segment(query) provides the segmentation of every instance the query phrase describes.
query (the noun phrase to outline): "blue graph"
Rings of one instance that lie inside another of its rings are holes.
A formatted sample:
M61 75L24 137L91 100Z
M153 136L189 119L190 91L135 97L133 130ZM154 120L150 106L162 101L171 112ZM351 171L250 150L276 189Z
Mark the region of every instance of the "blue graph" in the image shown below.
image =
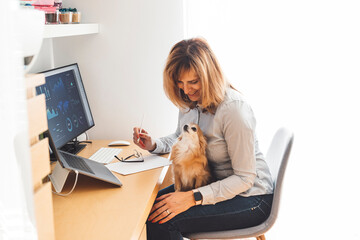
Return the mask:
M51 90L55 93L58 94L63 91L65 91L65 87L63 82L61 78L58 78L60 79L56 82Z
M44 90L46 97L46 98L50 98L50 93L49 88L48 90L46 86L44 86Z
M47 98L50 98L50 92L47 88L45 84L44 86L41 86L39 87L40 93L45 94L46 99Z
M52 108L50 112L50 109L46 109L48 110L45 112L47 112L47 116L48 120L49 120L58 116L59 115L57 111L53 109Z
M61 113L62 112L64 115L67 111L68 113L69 107L69 101L60 101L57 106L57 107Z
M64 111L64 112L68 112L69 106L69 101L64 101L63 107Z

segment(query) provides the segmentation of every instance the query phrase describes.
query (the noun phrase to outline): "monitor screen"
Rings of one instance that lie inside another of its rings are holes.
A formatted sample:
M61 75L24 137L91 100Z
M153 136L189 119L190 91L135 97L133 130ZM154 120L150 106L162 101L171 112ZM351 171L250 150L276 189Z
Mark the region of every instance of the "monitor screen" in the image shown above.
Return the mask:
M49 131L54 141L56 148L59 148L94 126L94 121L91 112L78 66L77 64L70 65L42 72L45 76L45 84L37 87L36 90L37 94L44 94L46 99L46 108Z

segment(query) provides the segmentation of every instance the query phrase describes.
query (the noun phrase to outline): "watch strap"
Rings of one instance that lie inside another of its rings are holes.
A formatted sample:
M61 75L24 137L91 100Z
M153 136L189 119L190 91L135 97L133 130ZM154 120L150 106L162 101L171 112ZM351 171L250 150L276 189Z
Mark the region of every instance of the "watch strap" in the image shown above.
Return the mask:
M195 204L197 205L201 205L203 200L203 199L202 195L198 189L193 189L195 190L191 190L193 191L193 195L195 200Z

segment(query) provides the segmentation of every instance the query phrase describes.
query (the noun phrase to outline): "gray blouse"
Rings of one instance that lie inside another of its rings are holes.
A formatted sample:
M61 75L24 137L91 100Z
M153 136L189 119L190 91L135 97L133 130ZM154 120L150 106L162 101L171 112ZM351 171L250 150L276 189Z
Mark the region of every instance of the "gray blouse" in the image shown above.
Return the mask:
M203 197L202 205L209 204L213 204L230 199L237 195L246 196L269 194L273 192L273 185L271 175L263 155L259 149L255 132L256 122L252 109L245 101L240 93L230 88L226 90L225 100L218 106L215 115L207 112L203 113L199 107L194 109L179 112L178 125L175 133L155 140L156 142L156 149L151 153L167 153L171 151L171 147L177 140L184 125L191 123L197 123L200 127L207 139L207 144L206 155L213 173L216 181L208 185L198 188Z

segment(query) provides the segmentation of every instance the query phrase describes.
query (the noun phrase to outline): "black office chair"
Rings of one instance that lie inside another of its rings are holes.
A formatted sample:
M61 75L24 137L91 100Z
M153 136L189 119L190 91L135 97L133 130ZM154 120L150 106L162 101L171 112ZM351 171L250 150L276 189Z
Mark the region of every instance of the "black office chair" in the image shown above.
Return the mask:
M271 212L267 220L259 225L253 227L241 229L221 231L207 232L192 233L185 235L186 238L193 239L230 239L256 237L257 240L265 240L264 234L273 226L278 215L280 203L282 186L283 181L286 168L291 150L292 145L294 137L292 132L285 128L280 128L274 136L266 156L266 161L270 169L271 175L272 175L275 188L274 189L274 194Z

